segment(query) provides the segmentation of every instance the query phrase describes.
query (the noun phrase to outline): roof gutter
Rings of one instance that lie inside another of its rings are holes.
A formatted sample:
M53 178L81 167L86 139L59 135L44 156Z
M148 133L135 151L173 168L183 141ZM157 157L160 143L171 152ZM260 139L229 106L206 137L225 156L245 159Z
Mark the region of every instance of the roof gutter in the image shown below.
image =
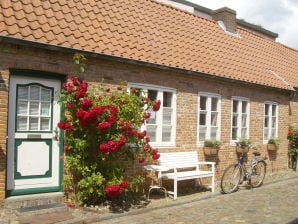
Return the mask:
M157 68L165 70L174 71L186 74L193 75L197 75L202 77L231 82L235 83L244 84L251 86L256 86L269 89L281 91L293 92L296 90L291 89L287 89L269 86L264 85L245 81L224 77L214 74L210 74L197 71L189 70L177 67L173 67L165 65L154 63L133 59L129 58L125 58L113 55L109 55L101 53L97 53L93 51L89 51L78 49L63 46L55 45L33 41L26 40L13 37L5 36L0 36L0 42L4 42L9 43L16 44L24 46L34 47L47 50L64 52L65 53L78 53L85 54L92 57L128 63L138 65Z

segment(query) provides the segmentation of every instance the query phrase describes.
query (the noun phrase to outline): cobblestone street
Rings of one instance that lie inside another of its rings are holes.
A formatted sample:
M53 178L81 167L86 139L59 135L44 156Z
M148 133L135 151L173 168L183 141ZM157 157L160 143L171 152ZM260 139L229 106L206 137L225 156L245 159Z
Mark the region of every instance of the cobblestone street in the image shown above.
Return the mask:
M161 223L165 224L216 223L252 223L259 224L268 223L272 224L291 223L298 223L298 175L280 182L265 184L259 188L250 190L242 186L239 191L235 193L227 195L223 195L219 194L210 198L189 202L185 201L185 203L145 212L135 215L128 215L114 218L107 220L103 220L99 223L111 224L126 223L135 224L144 223L157 224Z

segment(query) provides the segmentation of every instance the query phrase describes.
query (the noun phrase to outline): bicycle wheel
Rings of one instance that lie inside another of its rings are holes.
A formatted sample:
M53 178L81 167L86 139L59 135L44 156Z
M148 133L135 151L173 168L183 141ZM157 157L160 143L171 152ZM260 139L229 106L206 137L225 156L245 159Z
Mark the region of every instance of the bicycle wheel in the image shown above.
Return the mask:
M258 161L256 165L253 168L252 173L250 179L250 183L252 187L257 188L255 187L260 187L263 183L264 177L265 179L266 169L266 164L265 162L261 160L262 161Z
M225 170L221 179L221 187L222 193L224 193L226 194L235 192L238 188L238 186L240 182L242 174L242 169L240 165L241 164L230 164Z

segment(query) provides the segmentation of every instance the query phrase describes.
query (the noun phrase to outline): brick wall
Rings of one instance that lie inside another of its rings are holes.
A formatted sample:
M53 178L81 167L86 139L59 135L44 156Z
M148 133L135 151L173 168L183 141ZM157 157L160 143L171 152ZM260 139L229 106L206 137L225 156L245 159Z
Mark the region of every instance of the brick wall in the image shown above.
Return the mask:
M235 152L235 147L230 145L231 121L231 96L240 96L249 98L250 102L250 137L255 145L260 148L263 155L267 153L266 146L263 142L263 125L264 101L273 101L279 103L279 135L281 139L281 143L279 149L276 154L270 156L269 171L273 171L287 168L287 140L286 138L289 122L298 122L298 118L292 116L289 121L289 95L285 93L248 85L238 84L234 82L227 82L203 78L197 75L187 75L181 73L136 65L93 58L88 58L88 67L86 72L80 77L92 83L96 83L104 78L108 84L113 85L122 81L142 83L158 85L175 88L177 92L177 116L176 147L159 149L162 151L180 151L197 150L199 153L200 160L209 160L217 162L217 183L219 180L224 168L230 163L236 160L237 156ZM66 54L26 47L7 44L0 44L0 64L2 80L0 91L0 142L1 146L0 157L0 202L4 202L5 182L6 153L7 117L7 103L8 69L13 68L30 69L53 72L64 74L69 74L73 71L72 60L72 54ZM207 92L220 94L222 99L221 134L221 139L224 145L216 157L205 157L202 148L197 146L197 134L198 92ZM142 166L139 164L134 164L129 171L135 174L142 173ZM297 101L290 106L297 108Z

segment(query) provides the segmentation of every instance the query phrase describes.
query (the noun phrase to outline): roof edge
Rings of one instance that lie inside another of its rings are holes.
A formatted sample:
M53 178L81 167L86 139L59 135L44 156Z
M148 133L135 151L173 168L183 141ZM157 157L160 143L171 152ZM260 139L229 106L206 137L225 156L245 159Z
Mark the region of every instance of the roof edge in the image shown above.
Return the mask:
M148 67L152 67L161 69L165 70L176 71L186 74L193 75L199 75L202 77L225 81L229 81L234 83L238 83L245 84L251 86L255 86L280 91L294 92L296 91L288 88L282 88L254 83L241 80L224 77L214 74L205 73L197 71L189 70L177 67L173 67L161 64L153 63L134 59L121 57L114 55L109 55L101 53L97 53L93 51L89 51L61 46L48 44L39 42L26 40L17 38L4 36L0 36L0 43L3 42L14 44L18 44L24 46L34 47L47 50L56 51L61 51L67 53L78 53L86 54L92 57L110 60L116 60L116 61L139 65L144 65Z
M236 20L237 24L238 24L246 27L259 32L267 35L271 37L276 38L278 37L278 33L273 32L266 29L260 26L252 24L252 23L247 22L243 19L238 19Z

